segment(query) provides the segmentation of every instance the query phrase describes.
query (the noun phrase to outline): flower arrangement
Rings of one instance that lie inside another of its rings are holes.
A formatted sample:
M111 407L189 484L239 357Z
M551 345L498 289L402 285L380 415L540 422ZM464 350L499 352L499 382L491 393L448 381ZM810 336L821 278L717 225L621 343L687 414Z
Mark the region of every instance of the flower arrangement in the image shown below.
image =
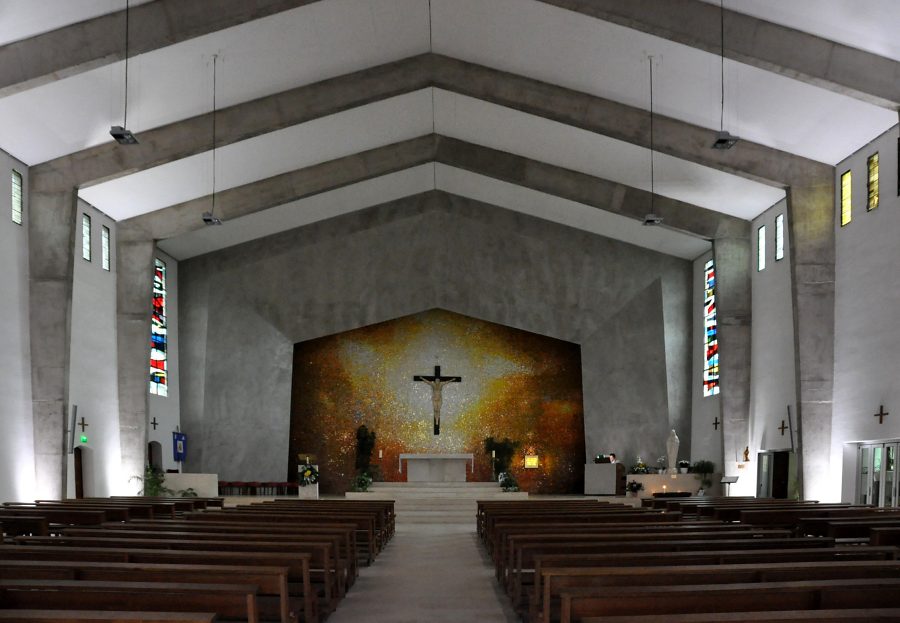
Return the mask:
M355 492L367 492L373 481L373 479L367 472L363 472L354 477L352 484L352 490Z
M519 491L519 486L514 476L508 472L502 472L498 477L499 484L504 492L515 492Z
M626 491L631 492L629 493L635 494L644 489L644 484L635 480L630 480L632 481L627 482L625 486Z
M304 487L310 485L319 483L319 472L315 465L308 464L304 464L299 471L300 476L299 481L299 485Z
M631 466L629 473L634 474L649 474L649 468L646 463L644 463L642 459L639 455L636 459L636 463Z
M607 463L609 462L609 458L606 454L599 453L594 457L593 462L596 464Z
M689 473L690 463L688 460L680 460L677 464L679 469L680 473Z

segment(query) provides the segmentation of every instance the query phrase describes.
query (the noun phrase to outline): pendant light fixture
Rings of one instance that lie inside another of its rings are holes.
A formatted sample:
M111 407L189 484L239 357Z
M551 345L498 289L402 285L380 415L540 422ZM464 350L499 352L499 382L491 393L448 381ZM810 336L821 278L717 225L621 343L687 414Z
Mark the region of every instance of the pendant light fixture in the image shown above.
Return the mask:
M128 59L129 37L129 21L130 13L129 0L126 0L125 15L125 56L124 60L125 64L124 73L124 105L123 126L112 126L110 130L110 134L120 145L133 145L139 143L132 132L127 129L128 80Z
M217 135L216 128L217 106L216 96L217 84L217 65L218 53L212 56L213 73L212 90L212 100L213 104L212 113L212 176L211 207L210 211L202 213L202 219L205 225L222 225L223 221L214 215L216 204L216 153Z
M724 74L724 0L720 0L720 67L721 89L720 126L720 130L716 133L716 137L712 146L714 149L725 150L731 149L740 139L732 135L724 129L724 109L725 97Z
M655 185L654 154L654 133L653 114L654 110L653 105L653 67L654 57L648 54L649 68L650 98L650 177L651 184L650 193L650 209L648 214L644 216L643 225L648 226L653 226L660 225L664 219L654 213Z

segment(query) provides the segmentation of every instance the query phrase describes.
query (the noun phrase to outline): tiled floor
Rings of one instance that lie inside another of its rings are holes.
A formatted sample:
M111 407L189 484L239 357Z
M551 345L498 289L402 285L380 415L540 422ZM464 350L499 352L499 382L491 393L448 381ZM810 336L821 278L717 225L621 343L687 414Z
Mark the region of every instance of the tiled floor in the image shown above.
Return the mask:
M397 530L394 538L372 566L362 568L357 582L329 619L329 623L375 622L380 623L430 623L472 621L483 623L510 623L518 621L494 577L493 570L477 539L473 515L471 524L451 523L402 523L402 516L398 514Z

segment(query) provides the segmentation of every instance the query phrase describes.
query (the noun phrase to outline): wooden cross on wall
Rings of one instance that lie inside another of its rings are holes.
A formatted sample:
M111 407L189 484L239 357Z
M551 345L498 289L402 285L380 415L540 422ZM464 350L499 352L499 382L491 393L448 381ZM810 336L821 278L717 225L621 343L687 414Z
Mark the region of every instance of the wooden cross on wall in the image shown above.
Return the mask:
M151 422L150 422L153 427L154 430L156 430L158 425L158 423L156 418L155 416Z
M440 414L442 402L442 390L445 385L462 381L460 376L447 377L441 376L441 367L437 364L434 368L434 376L415 375L412 380L424 382L430 386L432 390L432 399L434 419L434 435L439 435L440 429Z
M82 415L81 421L77 423L76 424L76 425L81 427L82 434L84 431L85 433L85 427L90 426L86 422L84 417Z
M718 427L721 422L719 420L717 416L714 421L714 429L718 431Z
M888 415L889 415L889 412L885 412L884 409L883 405L880 405L880 408L878 413L874 414L874 417L879 417L879 424L883 424L883 418Z
M783 420L782 419L781 426L777 428L781 431L781 435L784 436L785 431L788 427L785 425L785 421Z

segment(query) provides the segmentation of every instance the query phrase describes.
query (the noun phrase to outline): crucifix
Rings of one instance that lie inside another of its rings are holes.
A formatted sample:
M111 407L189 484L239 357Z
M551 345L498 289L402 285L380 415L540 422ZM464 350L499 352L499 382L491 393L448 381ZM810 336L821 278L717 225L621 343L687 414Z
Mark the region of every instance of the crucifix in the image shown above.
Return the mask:
M82 415L81 421L76 423L77 426L81 426L81 429L82 433L85 432L85 427L90 426L86 422L84 417Z
M781 435L784 436L784 433L787 428L789 428L785 425L785 421L783 419L780 427L776 427L781 431Z
M714 429L717 430L720 423L720 422L717 416L714 421Z
M442 390L445 385L456 382L461 382L462 378L457 376L451 377L447 377L441 376L441 368L437 364L434 368L434 376L415 375L413 378L414 381L424 382L430 386L432 390L432 399L434 418L434 435L439 435L440 429L440 414L442 402Z
M158 425L158 423L156 418L155 416L151 422L150 422L153 427L154 430L156 430Z
M880 408L878 413L874 414L874 417L879 417L879 424L883 424L883 418L888 415L889 415L889 412L885 412L884 409L883 405L880 405Z

